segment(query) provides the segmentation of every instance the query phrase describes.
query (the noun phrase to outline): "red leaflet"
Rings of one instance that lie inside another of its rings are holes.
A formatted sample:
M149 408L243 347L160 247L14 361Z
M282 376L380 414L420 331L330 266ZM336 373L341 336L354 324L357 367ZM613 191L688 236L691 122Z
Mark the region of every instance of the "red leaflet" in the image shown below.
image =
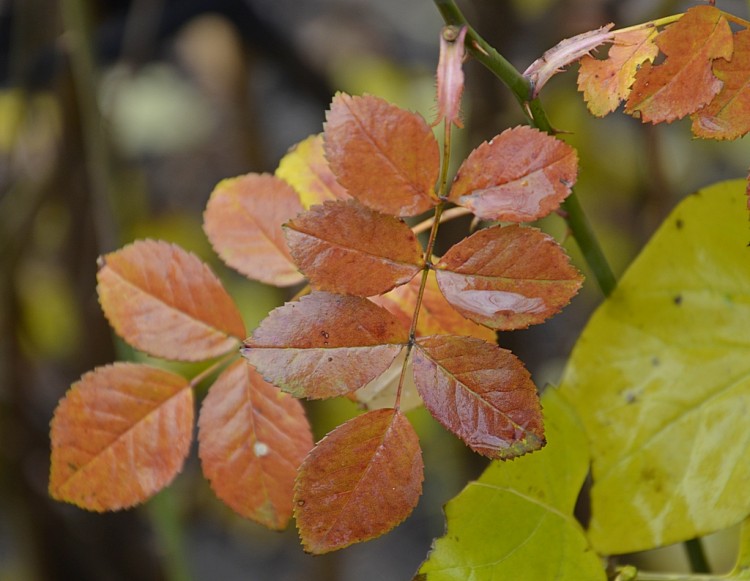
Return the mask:
M396 286L408 282L423 266L422 249L411 229L401 220L372 210L354 200L330 202L316 206L284 225L291 254L300 269L317 289L365 297L386 292Z
M707 106L693 115L692 131L698 137L714 139L735 139L744 135L750 131L750 65L750 30L743 30L734 35L734 53L731 61L720 59L714 61L713 71L717 78L723 82L722 90L718 94Z
M198 361L221 355L236 347L238 342L246 335L241 317L234 303L210 269L195 256L176 246L164 242L139 241L100 258L100 269L97 275L99 299L107 319L120 336L133 346L154 356L186 361Z
M561 310L579 290L584 277L571 264L563 249L549 236L536 229L514 225L506 227L493 227L479 231L452 247L436 266L438 285L449 303L459 312L470 319L494 329L507 330L523 328L540 323Z
M70 502L86 509L96 511L117 510L141 503L167 485L181 469L190 447L193 424L193 396L188 382L181 376L144 365L117 363L86 373L68 392L57 408L51 426L52 453L49 492L53 498Z
M678 21L668 27L657 37L655 42L667 57L663 64L652 66L650 62L645 62L638 73L625 109L626 113L641 117L642 121L652 123L669 122L693 113L710 102L721 89L723 83L713 75L712 68L713 59L732 59L732 33L726 20L719 9L712 6L700 5L692 8Z
M393 409L382 409L363 414L338 427L319 442L302 465L295 488L295 516L304 548L310 553L321 554L382 535L403 521L415 507L420 496L423 477L423 464L417 435L403 413Z
M538 219L554 211L569 194L577 175L577 155L574 149L558 139L526 126L520 126L505 131L488 143L484 143L474 150L459 168L449 195L450 200L467 208L482 219L516 222L526 222Z
M313 445L311 432L302 407L299 402L266 382L243 360L236 362L222 373L211 388L202 405L199 422L199 452L204 472L217 496L239 514L273 529L284 529L292 514L293 487L297 469Z
M510 352L475 338L452 336L436 336L418 339L415 347L414 364L415 382L426 407L439 422L462 439L474 451L494 459L509 459L540 448L545 444L541 408L535 387L522 363Z
M317 134L309 137L294 146L280 161L275 175L293 187L299 195L300 200L305 208L331 200L351 198L347 192L336 180L324 155L322 134Z
M438 203L433 190L438 177L439 165L439 148L431 130L422 117L399 108L381 99L372 96L354 97L339 92L335 97L327 114L324 135L325 151L332 170L341 185L362 203L378 211L398 216L412 216L422 213Z
M272 311L245 343L242 353L267 380L295 396L311 398L325 398L348 393L363 386L386 370L408 340L408 333L389 312L364 298L320 292L316 292Z
M241 177L224 180L218 184L212 193L204 214L204 229L214 249L223 261L249 278L277 286L291 286L303 280L289 254L281 227L283 223L303 210L298 194L286 183L278 178L268 175L249 174Z

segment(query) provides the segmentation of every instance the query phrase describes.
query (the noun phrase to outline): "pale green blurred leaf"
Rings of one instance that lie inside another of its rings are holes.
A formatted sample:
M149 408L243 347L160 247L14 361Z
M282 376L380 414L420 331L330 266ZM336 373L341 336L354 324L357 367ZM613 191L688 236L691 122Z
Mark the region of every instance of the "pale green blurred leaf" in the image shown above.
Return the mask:
M493 462L478 481L471 483L445 507L448 523L446 535L435 541L432 552L421 568L417 579L424 581L487 581L503 579L522 579L526 581L582 581L607 579L600 560L588 546L583 530L572 514L577 497L588 470L589 460L585 435L573 412L555 390L549 388L542 398L548 445L540 451L506 462Z
M575 347L560 392L574 405L591 441L593 462L592 515L589 532L590 543L602 554L616 554L643 550L688 539L730 526L750 514L750 432L747 421L750 404L750 247L744 180L719 183L688 197L672 212L621 280L617 289L594 314Z

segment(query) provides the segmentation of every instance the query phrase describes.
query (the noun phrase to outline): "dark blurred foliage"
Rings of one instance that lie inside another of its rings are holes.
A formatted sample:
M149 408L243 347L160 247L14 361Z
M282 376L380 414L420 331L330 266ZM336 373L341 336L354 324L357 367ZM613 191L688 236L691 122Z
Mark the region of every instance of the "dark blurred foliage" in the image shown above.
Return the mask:
M422 440L427 468L424 497L411 519L384 538L317 559L302 553L293 528L278 535L235 517L212 496L194 453L172 487L138 509L116 514L94 515L48 499L49 423L58 400L81 373L119 358L145 359L115 339L100 311L96 295L96 257L141 236L176 241L212 263L238 301L251 327L286 294L245 280L218 264L200 229L201 212L214 185L223 178L252 171L272 171L288 146L319 130L333 92L374 93L431 117L440 18L430 1L305 0L0 0L0 429L0 580L152 580L163 579L386 580L410 578L443 528L441 506L485 465L420 411L412 415ZM671 207L685 194L716 180L745 175L750 153L746 143L716 144L691 140L687 123L648 128L618 112L603 121L591 118L575 88L575 70L554 78L541 96L553 123L581 155L579 194L617 272L622 271ZM521 70L559 40L612 21L621 27L686 9L691 3L663 0L466 0L460 5L479 32ZM587 316L602 298L592 281L564 313L537 329L500 335L499 341L526 360L539 387L555 380ZM476 62L468 62L465 104L466 130L457 137L457 159L479 143L524 119L507 89ZM346 402L309 405L317 438L355 412ZM448 245L466 235L468 223L460 220L442 229ZM555 216L541 225L562 240L565 236L564 222ZM744 16L747 3L718 0L722 7ZM576 262L586 271L571 240L567 241Z

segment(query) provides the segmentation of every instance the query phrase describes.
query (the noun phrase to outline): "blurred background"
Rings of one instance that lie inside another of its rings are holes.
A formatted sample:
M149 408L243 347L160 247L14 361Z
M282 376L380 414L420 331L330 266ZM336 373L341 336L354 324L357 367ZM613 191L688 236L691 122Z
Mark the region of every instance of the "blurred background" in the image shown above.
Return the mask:
M422 441L426 467L424 494L414 514L393 532L377 540L316 559L302 553L293 525L285 533L273 533L235 516L212 495L193 450L183 472L169 488L139 508L114 514L90 514L48 498L49 422L59 399L84 372L117 359L147 360L114 337L96 302L96 257L141 237L177 242L210 263L239 304L249 329L291 294L244 279L218 262L201 229L202 212L213 186L223 178L250 172L272 172L288 147L321 129L325 111L334 91L374 94L434 118L434 78L442 20L430 0L0 0L0 580L331 580L410 580L444 526L442 506L486 465L420 410L410 413ZM598 120L589 115L576 88L576 66L551 80L541 95L551 121L580 152L580 175L577 190L616 273L620 274L677 200L713 181L746 176L750 157L748 142L716 143L692 140L687 121L652 128L619 113ZM696 3L665 0L465 0L458 3L475 29L521 70L563 38L615 21L618 28L681 11ZM525 360L539 388L556 381L577 335L602 296L591 279L566 311L538 328L500 335L499 342ZM457 137L454 159L460 160L477 144L524 120L505 86L477 63L466 63L465 128ZM358 412L353 403L338 401L307 406L317 438ZM467 235L468 222L458 220L441 230L447 245ZM560 240L566 239L565 223L555 215L541 225ZM746 18L749 1L717 0L720 7ZM156 362L192 376L201 368ZM571 240L565 241L580 269L588 272Z

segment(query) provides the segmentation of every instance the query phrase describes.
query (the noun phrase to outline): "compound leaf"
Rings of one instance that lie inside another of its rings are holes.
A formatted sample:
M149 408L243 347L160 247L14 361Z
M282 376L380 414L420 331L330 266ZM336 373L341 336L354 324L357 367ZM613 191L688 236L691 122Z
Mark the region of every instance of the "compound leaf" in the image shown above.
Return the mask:
M590 438L593 459L592 516L588 535L594 547L603 555L634 552L701 536L737 523L750 514L747 484L750 479L750 440L746 411L750 405L750 278L747 219L743 180L717 184L688 197L673 211L622 278L614 292L593 315L575 347L564 376L561 392L574 406Z
M680 20L669 26L654 41L667 57L662 64L654 66L649 62L644 62L637 75L625 108L626 113L640 117L642 121L652 123L669 122L693 113L710 102L721 89L722 83L712 72L713 60L720 58L731 60L733 50L732 33L727 21L718 8L701 4L688 10Z
M572 410L554 389L548 388L542 397L548 443L543 450L510 462L492 462L477 482L472 482L446 506L447 529L445 535L435 541L429 557L421 567L415 581L494 581L500 579L523 579L567 581L605 581L606 575L599 558L589 547L582 528L573 515L573 509L589 468L588 446L585 433Z
M309 137L295 145L281 160L274 175L292 186L299 195L300 200L305 209L329 200L344 200L350 198L349 194L336 180L324 155L322 134L316 134Z
M513 458L542 447L545 443L541 410L536 388L523 364L510 352L476 338L453 336L435 336L418 339L415 345L414 378L418 391L430 413L443 425L458 436L474 451L494 459Z
M119 335L133 346L154 356L183 361L198 361L221 355L236 347L246 334L240 313L218 279L200 259L177 246L159 241L146 240L136 242L100 258L100 268L97 275L99 299L107 319Z
M715 61L713 71L717 78L723 82L723 87L716 97L704 108L693 115L692 131L698 137L714 139L735 139L744 135L750 130L750 51L750 30L743 30L734 35L734 52L731 62L721 59Z
M615 110L623 100L627 99L636 74L645 61L653 62L660 50L654 42L658 33L655 28L644 28L617 34L606 59L596 59L589 55L581 58L578 79L578 89L582 91L589 110L595 116L602 117Z
M304 278L298 271L289 253L281 227L284 222L297 215L303 208L298 195L290 185L278 178L267 174L249 174L221 181L212 192L204 213L204 230L214 249L224 262L249 278L277 286L290 286L300 283Z
M242 359L234 363L221 374L212 386L202 405L199 420L199 452L204 472L217 496L241 516L254 520L272 529L284 529L292 515L293 488L297 469L313 445L311 432L302 407L298 401L269 384Z
M382 535L403 521L415 507L420 496L423 477L423 464L417 435L405 416L396 409L382 409L365 413L341 425L319 442L301 466L295 489L295 516L305 551L317 554L325 553Z
M445 298L439 288L434 270L430 270L428 274L416 329L416 336L426 336L438 334L461 335L472 336L491 342L495 342L495 332L466 318L455 309ZM407 284L397 287L384 295L369 297L373 302L385 308L400 320L406 329L410 328L416 305L417 298L421 282L421 277L416 277Z
M413 232L402 220L370 209L354 200L323 203L316 206L284 225L288 245L294 260L316 289L365 297L384 293L412 279L423 266L422 249Z
M554 211L569 194L577 176L577 154L573 148L556 138L527 126L519 126L505 131L491 141L482 144L472 152L459 168L450 192L449 199L457 204L466 207L481 219L517 222L526 222L538 219Z
M408 340L408 332L389 312L364 298L315 291L296 302L290 302L272 311L245 343L242 353L267 380L295 396L311 398L327 398L348 393L363 386L386 370Z
M343 93L337 93L326 116L324 139L326 156L340 184L362 203L381 212L398 216L413 216L428 210L439 202L433 191L439 170L439 148L431 129L421 116L399 108L379 98L372 96L353 97Z
M56 409L51 425L51 467L49 490L52 497L94 511L118 510L139 504L166 486L181 469L190 447L193 425L193 396L188 382L182 377L173 373L144 365L127 363L117 363L90 371L73 385Z
M513 225L505 227L493 227L481 230L453 246L437 264L437 283L450 304L465 317L494 329L507 330L523 328L540 323L561 310L579 290L583 277L570 263L566 254L553 238L536 229Z

